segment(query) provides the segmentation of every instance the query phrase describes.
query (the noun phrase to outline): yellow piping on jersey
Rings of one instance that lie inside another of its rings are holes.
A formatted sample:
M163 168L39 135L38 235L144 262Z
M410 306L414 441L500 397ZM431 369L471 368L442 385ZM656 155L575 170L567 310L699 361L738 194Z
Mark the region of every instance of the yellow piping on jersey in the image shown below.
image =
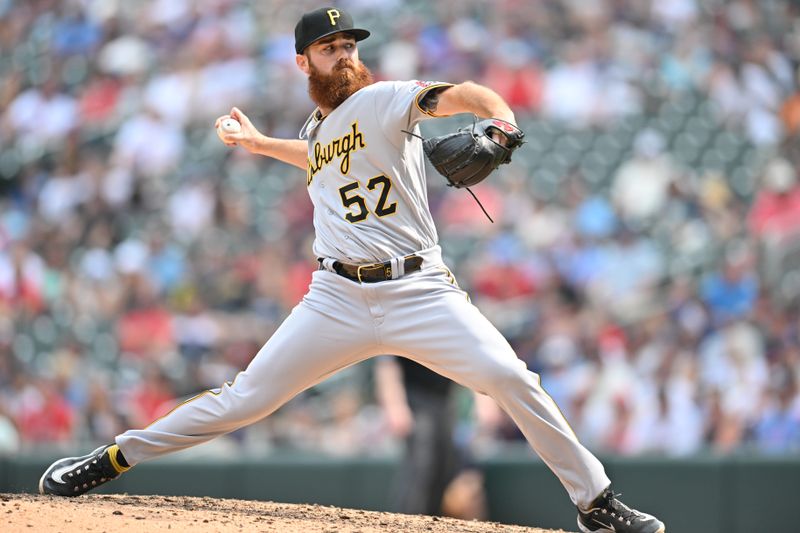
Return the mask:
M543 391L545 396L552 404L560 415L564 422L571 432L574 439L579 440L574 430L569 423L558 405L555 401L544 388L541 383L541 377L539 374L533 373L537 377L538 381L539 388Z
M238 372L232 381L226 382L219 388L219 392L214 392L214 390L206 390L182 402L173 408L168 412L155 420L143 429L151 427L152 425L165 418L181 407L190 403L208 394L215 396L219 396L222 392L224 386L232 387L236 380L242 372Z
M422 108L419 103L420 99L431 90L436 88L447 87L451 87L454 85L450 83L437 83L423 88L416 96L414 100L414 104L420 112L431 117L443 117L448 115L439 115L435 113Z

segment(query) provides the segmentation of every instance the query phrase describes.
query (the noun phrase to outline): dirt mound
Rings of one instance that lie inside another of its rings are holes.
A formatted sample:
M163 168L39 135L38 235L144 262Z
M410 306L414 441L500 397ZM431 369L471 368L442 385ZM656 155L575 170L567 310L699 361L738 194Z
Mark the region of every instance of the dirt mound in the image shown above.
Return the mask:
M521 527L488 522L468 522L454 519L423 516L414 516L313 505L284 504L269 502L206 498L120 495L88 495L76 498L64 498L24 494L0 494L0 530L11 532L35 532L46 531L50 533L91 532L147 532L152 531L189 532L228 532L232 531L290 533L376 533L381 532L426 533L557 533L552 530Z

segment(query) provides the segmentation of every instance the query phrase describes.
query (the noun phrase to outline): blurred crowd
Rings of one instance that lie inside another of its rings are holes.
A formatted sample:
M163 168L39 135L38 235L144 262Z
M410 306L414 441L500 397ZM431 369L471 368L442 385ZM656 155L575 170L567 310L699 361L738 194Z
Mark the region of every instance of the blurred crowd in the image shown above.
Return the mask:
M494 88L511 104L529 141L508 167L474 190L497 222L490 224L469 196L447 188L431 173L430 198L446 257L475 304L500 328L562 409L582 441L598 453L684 455L702 451L783 453L800 451L800 95L800 5L786 0L441 0L435 1L340 0L374 36L360 44L361 57L379 79L475 80ZM213 130L214 119L238 105L266 135L294 137L313 106L293 56L293 28L301 13L320 4L311 1L161 0L0 0L0 455L38 446L66 447L107 442L128 427L142 427L187 396L233 379L302 296L313 271L311 206L301 171L221 145ZM212 445L255 453L288 447L340 455L391 451L367 363L345 371L293 400L273 416ZM522 437L503 416L465 417L461 434L492 451Z

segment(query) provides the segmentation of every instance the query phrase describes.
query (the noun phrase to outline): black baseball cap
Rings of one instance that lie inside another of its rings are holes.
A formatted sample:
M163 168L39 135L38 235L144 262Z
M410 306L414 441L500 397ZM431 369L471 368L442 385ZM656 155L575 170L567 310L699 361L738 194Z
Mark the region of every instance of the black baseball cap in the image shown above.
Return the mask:
M354 28L352 17L342 9L330 7L324 7L304 14L295 27L295 49L297 54L301 54L312 43L324 37L341 32L345 32L353 35L358 42L370 36L370 31Z

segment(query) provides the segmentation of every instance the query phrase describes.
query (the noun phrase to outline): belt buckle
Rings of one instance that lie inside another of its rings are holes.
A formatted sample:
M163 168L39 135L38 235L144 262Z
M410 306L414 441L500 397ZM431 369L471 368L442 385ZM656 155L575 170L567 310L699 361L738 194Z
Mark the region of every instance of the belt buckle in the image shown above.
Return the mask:
M362 265L358 265L357 270L357 277L359 282L365 283L362 278L362 269L369 271L377 270L380 272L385 272L384 264L380 263L373 263L375 264ZM389 271L389 276L386 278L388 279L391 277L390 270Z

